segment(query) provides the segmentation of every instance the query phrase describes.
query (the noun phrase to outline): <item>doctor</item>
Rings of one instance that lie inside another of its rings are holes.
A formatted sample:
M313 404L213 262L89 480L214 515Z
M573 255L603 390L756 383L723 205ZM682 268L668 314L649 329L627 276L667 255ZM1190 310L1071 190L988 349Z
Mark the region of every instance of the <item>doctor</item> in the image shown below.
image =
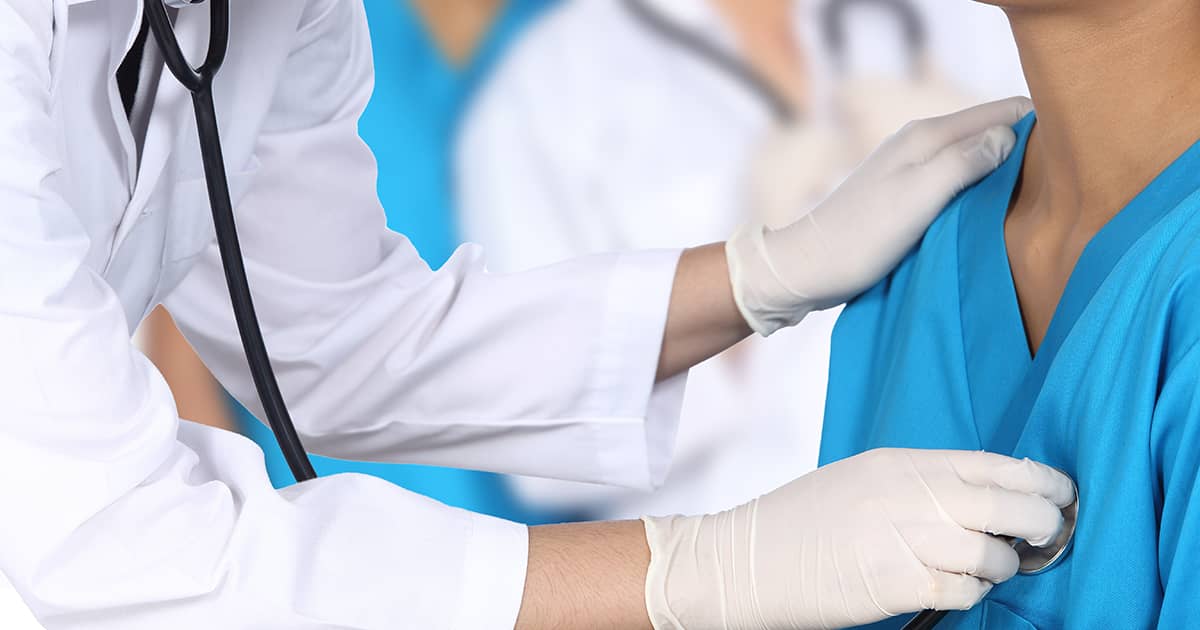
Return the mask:
M0 0L0 402L0 567L45 625L52 628L340 628L761 627L849 625L924 607L966 608L1016 569L1012 549L984 531L1046 541L1059 529L1058 505L1070 500L1069 481L1044 466L981 453L877 451L822 469L741 507L710 516L532 528L451 509L374 478L344 474L274 491L267 480L260 451L243 437L180 420L161 376L130 344L130 331L161 301L220 380L239 398L255 406L216 257L187 96L147 48L127 115L114 75L140 29L141 3L130 0ZM744 230L731 246L600 256L523 274L488 276L476 248L464 248L439 272L431 272L401 236L386 231L374 189L374 161L356 134L356 121L371 91L370 49L361 4L347 0L262 0L235 4L229 58L215 89L250 277L275 366L302 436L313 450L338 457L441 464L649 487L666 474L684 371L755 330L768 333L866 287L902 255L949 196L996 165L1009 149L1021 102L1008 102L911 127L888 144L806 221L777 230ZM205 47L207 12L184 9L175 26L191 52Z

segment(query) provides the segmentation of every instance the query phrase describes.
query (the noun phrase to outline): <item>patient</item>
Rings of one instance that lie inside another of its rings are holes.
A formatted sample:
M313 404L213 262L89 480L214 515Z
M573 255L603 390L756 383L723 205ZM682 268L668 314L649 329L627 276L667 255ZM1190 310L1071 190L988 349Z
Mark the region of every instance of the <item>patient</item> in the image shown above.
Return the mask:
M1005 166L953 202L916 251L889 278L847 308L834 334L829 393L822 448L822 463L880 446L986 449L1039 459L1068 471L1080 485L1080 515L1073 551L1064 563L1037 577L1020 576L995 588L984 605L946 618L943 628L1200 628L1200 257L1200 81L1200 3L1195 0L997 0L1009 15L1038 113L1018 125L1019 144Z

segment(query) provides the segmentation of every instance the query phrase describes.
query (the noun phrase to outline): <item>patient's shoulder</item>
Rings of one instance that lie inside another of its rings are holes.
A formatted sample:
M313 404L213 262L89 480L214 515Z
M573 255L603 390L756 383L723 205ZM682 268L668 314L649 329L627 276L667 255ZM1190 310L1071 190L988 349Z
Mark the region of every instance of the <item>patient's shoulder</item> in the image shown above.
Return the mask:
M1200 344L1200 191L1187 198L1176 208L1161 219L1127 255L1133 260L1128 261L1146 280L1144 289L1140 290L1141 300L1160 306L1165 317L1164 342L1170 354L1182 352ZM1138 290L1131 277L1128 282L1130 290Z

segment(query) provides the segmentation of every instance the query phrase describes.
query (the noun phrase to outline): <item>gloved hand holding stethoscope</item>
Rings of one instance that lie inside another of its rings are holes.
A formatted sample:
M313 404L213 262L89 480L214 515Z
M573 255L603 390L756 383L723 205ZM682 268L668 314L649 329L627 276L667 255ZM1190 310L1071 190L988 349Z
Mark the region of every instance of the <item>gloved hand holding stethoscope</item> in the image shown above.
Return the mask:
M1019 538L1034 546L1053 546L1065 524L1061 511L1076 499L1072 480L1044 465L983 452L881 449L831 464L733 510L703 517L645 518L653 558L647 580L647 605L656 629L720 629L833 628L865 624L920 609L966 610L978 603L995 584L1007 580L1026 566L1011 545L992 534Z

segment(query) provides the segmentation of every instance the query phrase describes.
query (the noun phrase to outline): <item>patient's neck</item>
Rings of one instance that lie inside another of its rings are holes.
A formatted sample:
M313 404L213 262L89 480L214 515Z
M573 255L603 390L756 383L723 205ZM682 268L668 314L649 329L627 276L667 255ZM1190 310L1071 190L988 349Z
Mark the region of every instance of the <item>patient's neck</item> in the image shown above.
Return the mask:
M1029 141L1020 182L1004 229L1013 279L1031 349L1036 353L1082 251L1094 235L1156 176L1200 136L1200 3L1195 0L1081 0L1058 10L1008 9L1009 16L1038 114L1038 122Z
M1038 114L1038 125L1030 141L1021 193L1033 208L1077 218L1083 225L1103 224L1200 135L1200 3L1193 0L1140 0L1126 3L1097 0L1055 10L1013 9L1007 10Z

